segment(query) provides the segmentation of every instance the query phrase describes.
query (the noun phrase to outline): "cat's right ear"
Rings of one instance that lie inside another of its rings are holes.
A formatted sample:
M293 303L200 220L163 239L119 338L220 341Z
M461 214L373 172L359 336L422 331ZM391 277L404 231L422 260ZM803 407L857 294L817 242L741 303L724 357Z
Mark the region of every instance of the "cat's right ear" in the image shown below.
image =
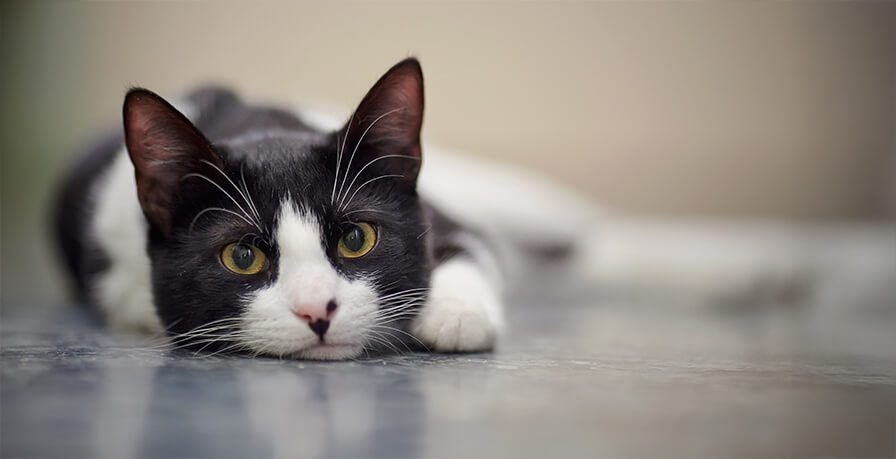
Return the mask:
M201 166L203 160L221 167L221 159L201 132L181 113L161 97L146 89L136 88L130 90L125 97L123 113L126 146L131 160L134 165L138 197L144 213L151 225L165 235L170 233L173 208L182 177Z

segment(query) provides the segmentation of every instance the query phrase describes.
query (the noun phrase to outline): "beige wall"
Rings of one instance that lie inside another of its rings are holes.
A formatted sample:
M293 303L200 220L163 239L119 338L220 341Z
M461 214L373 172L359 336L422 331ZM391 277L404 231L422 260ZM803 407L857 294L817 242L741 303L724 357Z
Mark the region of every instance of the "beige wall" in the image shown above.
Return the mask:
M409 53L421 57L426 75L428 108L425 130L430 140L536 168L611 206L635 212L674 215L768 216L801 219L863 219L893 216L896 139L896 2L540 2L460 3L378 2L242 3L212 2L4 2L0 19L2 62L2 292L5 299L29 298L48 266L46 242L36 237L50 185L71 148L108 123L116 123L122 94L129 85L145 85L169 96L202 80L226 82L255 97L330 102L350 107L383 70Z

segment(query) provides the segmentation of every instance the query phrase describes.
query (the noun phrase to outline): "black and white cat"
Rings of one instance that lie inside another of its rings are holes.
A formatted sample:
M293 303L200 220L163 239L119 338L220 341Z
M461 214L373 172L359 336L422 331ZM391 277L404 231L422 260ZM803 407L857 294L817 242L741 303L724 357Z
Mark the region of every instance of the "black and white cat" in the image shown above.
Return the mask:
M488 243L478 232L457 223L419 196L417 182L422 162L420 135L424 109L423 78L419 62L411 57L394 66L376 82L343 127L331 131L312 124L309 117L276 108L246 104L225 89L204 89L193 93L177 108L146 89L131 89L123 101L124 147L120 135L87 153L74 168L62 188L57 215L58 235L66 262L84 299L97 305L111 326L166 331L196 348L312 359L353 358L372 348L395 348L398 340L420 342L433 351L475 351L492 349L503 327L500 275Z
M865 304L892 311L892 286L896 284L896 250L889 227L877 235L862 231L831 235L783 226L776 231L735 222L736 230L698 223L671 227L600 214L595 206L534 174L429 148L424 162L420 138L423 113L423 79L418 61L410 58L394 66L374 85L344 125L309 111L296 112L245 103L225 89L201 89L172 105L147 89L130 90L124 102L124 137L118 132L81 156L62 185L56 216L58 241L82 299L97 305L111 327L167 332L180 343L200 349L316 359L351 358L372 349L398 349L417 341L434 352L491 350L504 328L503 287L527 288L536 275L556 291L590 286L657 293L665 304L675 297L687 304L757 303L783 299L821 305Z

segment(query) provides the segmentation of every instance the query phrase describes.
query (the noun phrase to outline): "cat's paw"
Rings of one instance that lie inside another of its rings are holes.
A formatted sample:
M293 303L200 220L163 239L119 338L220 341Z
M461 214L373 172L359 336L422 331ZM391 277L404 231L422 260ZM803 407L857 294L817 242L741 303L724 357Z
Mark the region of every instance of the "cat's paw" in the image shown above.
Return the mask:
M503 312L499 295L474 263L466 260L452 260L436 268L433 272L429 299L417 318L411 324L411 332L432 351L441 352L466 352L492 350L503 327Z

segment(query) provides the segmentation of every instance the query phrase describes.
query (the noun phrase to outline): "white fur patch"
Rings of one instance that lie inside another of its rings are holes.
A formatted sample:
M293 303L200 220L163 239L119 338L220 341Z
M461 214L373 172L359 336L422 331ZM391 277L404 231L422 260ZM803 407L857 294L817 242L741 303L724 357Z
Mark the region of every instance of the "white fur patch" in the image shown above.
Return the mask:
M273 284L253 294L243 318L243 344L255 352L276 355L286 355L312 359L338 359L355 357L363 351L370 327L374 325L378 307L378 295L367 280L349 280L339 274L330 263L323 249L319 222L311 213L300 213L290 201L284 201L275 235L280 253L277 279ZM338 306L333 316L323 345L306 323L292 312L291 308L298 304L325 304L332 299Z
M91 285L92 293L110 326L114 328L156 332L162 331L162 327L154 306L151 285L151 272L149 256L146 252L147 240L147 224L138 200L134 167L130 160L126 149L122 146L109 168L97 182L90 194L95 201L95 212L90 223L89 235L110 261L109 269L97 277L95 285ZM195 108L185 102L176 102L175 107L189 118L195 115Z
M479 351L492 349L504 326L504 320L501 300L497 290L478 264L468 258L458 257L446 262L435 268L431 277L430 297L411 327L412 332L433 351Z
M105 176L99 181L95 192L96 206L90 232L91 236L110 261L110 269L98 276L92 292L104 314L111 327L159 332L162 328L154 307L150 283L150 262L146 249L147 224L139 204L134 177L134 168L123 148L117 155Z

